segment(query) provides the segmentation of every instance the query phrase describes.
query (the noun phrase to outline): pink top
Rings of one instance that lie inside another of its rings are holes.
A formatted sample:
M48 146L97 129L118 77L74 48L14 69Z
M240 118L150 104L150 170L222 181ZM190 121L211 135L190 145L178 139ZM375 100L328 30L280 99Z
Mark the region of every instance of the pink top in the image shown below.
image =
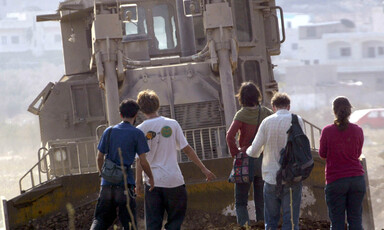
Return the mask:
M327 126L323 128L320 139L319 156L326 159L326 167L325 172L326 180L326 184L331 183L341 178L365 175L364 171L359 159L362 152L362 148L364 140L363 130L358 125L350 123L347 129L343 131L338 130L337 126L333 124Z

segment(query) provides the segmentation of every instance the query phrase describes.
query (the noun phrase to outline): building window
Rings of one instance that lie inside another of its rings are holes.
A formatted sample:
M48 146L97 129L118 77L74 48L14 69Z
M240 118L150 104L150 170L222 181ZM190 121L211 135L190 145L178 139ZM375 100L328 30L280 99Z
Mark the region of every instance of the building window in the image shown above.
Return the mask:
M340 48L340 56L343 57L347 57L351 56L351 48L349 47L344 47Z
M319 64L319 60L317 59L316 59L312 62L315 64Z
M362 57L365 58L378 58L376 57L383 58L384 56L384 43L383 41L375 40L370 40L372 41L367 41L362 43Z
M309 38L315 38L316 36L316 28L312 27L307 28L307 32L306 30L307 36Z
M287 22L287 28L292 28L292 22Z
M304 60L304 64L306 65L310 65L310 61L308 60Z
M2 36L1 39L1 43L2 45L6 45L7 43L7 37L6 36Z
M297 50L298 48L298 44L296 43L292 43L291 47L293 51L294 50Z
M341 41L336 41L328 44L327 47L328 57L331 59L345 59L350 57L348 56L352 56L352 51L351 44L347 42Z
M384 55L384 47L380 46L382 47L378 47L378 55Z
M17 36L12 36L11 39L12 44L19 44L19 37Z
M383 79L379 77L377 79L376 77L376 82L375 86L376 90L382 90L384 86L384 79ZM382 112L383 114L384 112L384 111Z
M370 58L374 58L376 56L375 53L375 47L368 47L367 52L368 50L367 57Z

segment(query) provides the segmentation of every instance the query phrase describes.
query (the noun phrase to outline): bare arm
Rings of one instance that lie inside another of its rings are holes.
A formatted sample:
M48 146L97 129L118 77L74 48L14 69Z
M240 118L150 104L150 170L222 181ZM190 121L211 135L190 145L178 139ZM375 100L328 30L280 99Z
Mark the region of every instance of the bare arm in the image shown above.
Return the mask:
M182 149L182 150L194 164L198 166L206 177L206 180L209 181L210 181L216 178L215 174L214 174L209 170L208 170L198 157L194 150L193 150L191 146L187 145L187 146Z
M136 192L138 195L142 194L142 189L143 181L142 174L143 170L141 166L140 158L137 158L136 161L136 174L135 172L136 176Z
M97 166L99 174L101 175L102 167L104 163L104 154L99 151L98 150L97 161Z
M154 180L152 172L149 164L146 158L146 154L140 154L139 157L140 168L142 169L149 178L149 181L150 187L149 191L152 191L154 188ZM141 176L141 171L140 174Z

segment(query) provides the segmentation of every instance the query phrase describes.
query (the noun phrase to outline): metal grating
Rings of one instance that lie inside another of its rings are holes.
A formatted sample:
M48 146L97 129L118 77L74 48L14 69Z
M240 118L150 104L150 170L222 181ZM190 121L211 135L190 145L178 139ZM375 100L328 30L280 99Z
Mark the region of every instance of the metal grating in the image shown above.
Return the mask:
M175 113L176 119L179 123L183 130L201 128L208 127L212 127L224 125L224 116L223 111L218 100L213 101L209 101L197 103L175 105Z
M208 159L212 159L224 157L228 156L227 146L226 144L225 137L226 131L225 126L217 126L215 127L211 127L199 129L195 129L185 130L184 134L187 140L190 145L195 151L200 159L204 160ZM185 154L181 154L179 158L181 162L185 162L189 161Z

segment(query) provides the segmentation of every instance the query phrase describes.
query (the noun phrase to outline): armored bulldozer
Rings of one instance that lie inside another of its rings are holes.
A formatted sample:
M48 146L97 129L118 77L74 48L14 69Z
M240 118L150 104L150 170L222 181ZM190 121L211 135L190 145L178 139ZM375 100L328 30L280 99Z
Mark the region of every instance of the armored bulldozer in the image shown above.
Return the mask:
M28 110L39 117L42 147L37 151L38 162L19 180L20 195L10 200L3 200L3 214L7 229L13 229L25 225L32 219L48 218L55 213L64 211L67 202L78 208L97 199L99 184L95 158L99 138L105 127L119 123L118 104L125 98L135 98L139 90L150 89L156 91L161 101L160 114L176 119L180 124L188 141L201 159L218 177L215 181L206 184L203 177L181 152L179 162L186 181L189 198L188 208L220 213L233 203L233 185L226 182L233 163L225 142L225 135L235 113L239 107L235 99L235 92L243 81L254 81L260 88L263 95L263 104L268 107L273 93L279 89L274 77L271 56L280 54L280 45L285 39L282 9L272 0L67 0L59 4L56 14L37 16L37 21L60 21L61 27L65 73L57 82L48 84L30 105ZM305 181L302 216L316 220L328 219L324 197L324 162L318 158L316 145L321 130L306 121L306 133L310 138L315 162L315 168L310 178ZM367 192L364 221L366 229L373 229L372 213ZM144 119L140 115L138 123Z

